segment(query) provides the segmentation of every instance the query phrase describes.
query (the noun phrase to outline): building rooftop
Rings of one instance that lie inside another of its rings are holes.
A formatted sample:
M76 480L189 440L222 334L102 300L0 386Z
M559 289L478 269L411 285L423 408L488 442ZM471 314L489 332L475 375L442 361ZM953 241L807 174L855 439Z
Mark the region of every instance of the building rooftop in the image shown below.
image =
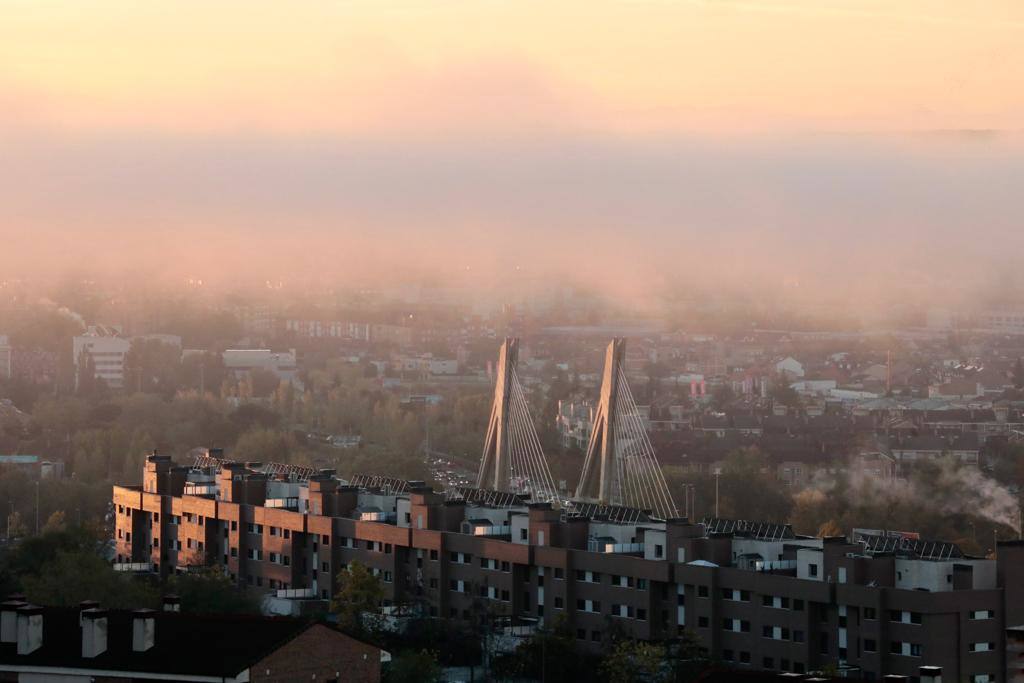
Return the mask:
M27 655L18 655L16 643L0 643L0 665L10 665L97 669L159 673L166 675L233 677L316 624L314 621L281 617L190 615L173 612L148 612L155 620L154 646L143 652L133 651L133 611L111 610L107 613L107 645L105 651L95 657L83 658L79 608L41 608L43 620L42 646Z

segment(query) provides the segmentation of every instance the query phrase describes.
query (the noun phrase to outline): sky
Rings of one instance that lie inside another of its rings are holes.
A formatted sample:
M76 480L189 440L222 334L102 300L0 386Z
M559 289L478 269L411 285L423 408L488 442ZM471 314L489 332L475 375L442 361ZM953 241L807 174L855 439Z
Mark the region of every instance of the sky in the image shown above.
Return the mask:
M138 264L175 274L244 264L270 271L318 267L360 277L525 264L638 293L654 281L687 274L709 276L711 261L771 279L822 278L840 271L889 278L908 269L919 279L942 267L982 274L1020 244L1024 118L1024 4L1016 0L586 0L329 0L263 1L4 0L0 12L0 182L0 267L49 270L88 262L104 269Z

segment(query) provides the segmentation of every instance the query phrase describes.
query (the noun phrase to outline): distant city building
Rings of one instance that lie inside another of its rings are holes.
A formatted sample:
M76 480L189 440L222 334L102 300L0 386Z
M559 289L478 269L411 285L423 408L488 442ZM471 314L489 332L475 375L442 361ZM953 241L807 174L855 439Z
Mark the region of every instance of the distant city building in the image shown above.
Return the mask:
M110 388L122 388L125 383L125 363L133 342L140 341L154 341L175 347L180 351L182 342L180 336L168 334L147 334L128 338L123 336L120 326L95 325L89 327L85 334L73 338L73 356L77 382L84 363L91 362L95 378L103 380Z
M13 375L13 350L6 335L0 335L0 379L10 379Z
M222 357L226 369L237 376L256 370L263 370L271 372L278 376L282 381L293 381L297 370L297 360L295 348L285 352L275 352L268 349L228 349L223 352Z
M63 477L64 463L59 461L40 460L39 456L33 455L0 455L0 470L7 469L16 469L27 473L34 478L41 479L59 479Z
M1024 334L1024 310L1020 309L1012 309L1008 310L990 310L979 315L979 327L993 331L1014 334Z
M84 363L91 362L94 369L94 376L113 388L120 388L124 386L124 367L126 358L131 346L131 340L120 336L120 330L115 327L97 325L90 326L85 334L73 337L73 356L77 379Z

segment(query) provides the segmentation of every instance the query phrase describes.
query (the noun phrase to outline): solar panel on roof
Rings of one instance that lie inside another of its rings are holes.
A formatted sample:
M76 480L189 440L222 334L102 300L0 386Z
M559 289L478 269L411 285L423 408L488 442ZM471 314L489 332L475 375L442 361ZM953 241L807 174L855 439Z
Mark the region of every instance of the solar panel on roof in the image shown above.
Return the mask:
M403 479L378 475L356 474L349 480L349 485L369 489L379 489L388 491L395 494L400 494L405 493L408 489L408 482Z
M744 534L756 539L774 541L794 539L795 535L790 525L786 524L717 518L705 518L701 523L705 528L705 534Z

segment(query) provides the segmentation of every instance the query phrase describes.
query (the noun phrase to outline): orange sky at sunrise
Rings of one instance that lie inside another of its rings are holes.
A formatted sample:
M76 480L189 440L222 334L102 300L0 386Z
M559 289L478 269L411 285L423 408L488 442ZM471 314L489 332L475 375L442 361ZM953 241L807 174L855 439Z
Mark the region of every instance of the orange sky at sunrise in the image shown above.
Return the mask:
M332 133L345 136L397 131L503 132L573 129L631 134L669 131L890 130L1019 128L1024 116L1024 3L1017 1L888 0L351 0L138 2L134 0L7 0L0 25L0 126L39 125L75 129L137 128L186 133L260 130L292 135Z

